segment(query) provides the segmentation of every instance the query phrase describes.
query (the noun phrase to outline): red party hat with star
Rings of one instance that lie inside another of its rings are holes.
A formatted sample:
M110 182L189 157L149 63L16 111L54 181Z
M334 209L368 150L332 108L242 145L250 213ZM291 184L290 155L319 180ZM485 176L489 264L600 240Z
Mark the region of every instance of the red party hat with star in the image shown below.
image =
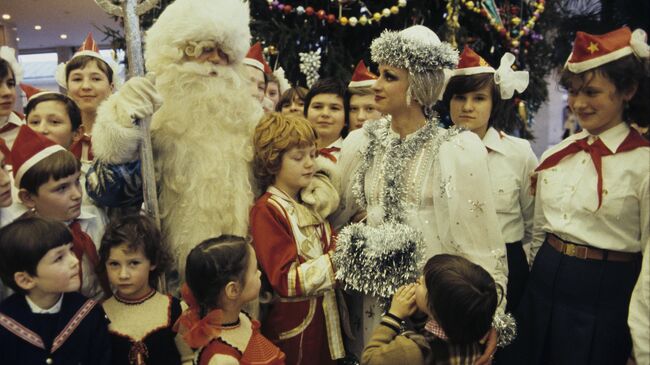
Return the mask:
M633 32L627 27L621 28L602 35L595 35L583 32L577 32L572 52L564 67L574 73L581 73L622 58L633 53L640 57L648 57L648 46L646 43L646 35L644 31L638 29Z
M244 64L254 67L262 71L266 74L271 74L272 70L263 57L263 53L261 43L257 42L250 48L246 56L243 61Z
M348 86L350 88L356 88L371 87L378 78L378 76L368 70L363 60L361 60L357 65L352 76L352 78Z
M458 67L453 72L453 76L461 76L478 74L485 73L494 73L495 69L488 64L481 56L469 47L470 46L465 45L465 46L459 60Z

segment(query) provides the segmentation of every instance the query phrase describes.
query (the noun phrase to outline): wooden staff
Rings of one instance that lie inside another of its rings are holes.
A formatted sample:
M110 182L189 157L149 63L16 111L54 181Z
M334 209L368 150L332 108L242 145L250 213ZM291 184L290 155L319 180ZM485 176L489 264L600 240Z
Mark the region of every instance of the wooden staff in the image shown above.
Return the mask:
M109 0L94 0L102 9L111 15L123 18L127 48L127 55L129 62L128 77L145 75L142 47L142 40L139 23L139 16L152 9L160 0L145 0L140 3L136 0L122 0L120 6L114 4ZM160 230L160 215L158 205L155 173L153 161L152 147L150 130L151 116L137 122L141 128L143 137L140 146L141 171L143 184L143 194L146 212L153 219ZM158 285L161 292L166 293L167 289L165 273L161 274Z
M94 0L100 7L109 14L114 16L123 18L124 22L125 34L127 49L127 57L129 61L128 77L139 76L144 76L144 62L142 48L142 40L139 23L139 16L152 9L157 4L159 0L145 0L140 3L136 0L122 0L120 5L113 4L110 0ZM142 131L143 137L140 146L140 153L143 187L143 194L146 212L153 218L160 229L160 215L158 205L155 173L154 169L150 128L151 118L149 117L143 120L138 122Z

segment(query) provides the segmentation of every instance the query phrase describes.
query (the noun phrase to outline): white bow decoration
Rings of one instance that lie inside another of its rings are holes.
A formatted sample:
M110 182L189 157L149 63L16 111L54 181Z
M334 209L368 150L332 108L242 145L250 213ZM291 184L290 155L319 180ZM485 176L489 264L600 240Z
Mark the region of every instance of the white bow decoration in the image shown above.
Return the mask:
M282 67L278 67L273 73L278 80L279 86L278 84L279 88L280 95L281 95L292 86L290 84L289 82L286 78L284 69Z
M2 46L0 49L0 58L8 62L14 74L14 78L17 85L21 82L23 78L23 70L16 58L14 49L10 47L6 46Z
M634 54L640 58L646 58L650 57L650 47L647 43L647 35L645 31L641 29L637 29L631 33L630 46L633 50Z
M521 93L525 90L529 82L529 75L528 71L515 71L511 68L515 61L515 56L507 51L501 59L499 68L495 71L494 80L500 91L501 99L511 99L515 90Z

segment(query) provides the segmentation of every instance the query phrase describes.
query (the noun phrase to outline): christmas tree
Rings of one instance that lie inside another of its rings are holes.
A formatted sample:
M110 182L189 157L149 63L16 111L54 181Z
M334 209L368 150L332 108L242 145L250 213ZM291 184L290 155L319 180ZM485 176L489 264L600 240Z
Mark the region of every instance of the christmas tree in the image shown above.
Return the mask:
M496 66L505 51L517 55L516 69L530 71L530 85L521 97L525 104L514 101L521 117L528 120L547 98L547 77L552 70L562 66L569 55L576 30L594 33L603 33L625 25L650 29L650 2L630 0L399 0L264 0L250 0L251 12L251 30L255 41L262 41L267 59L273 68L282 67L291 84L307 86L307 74L317 72L320 77L333 77L347 81L357 62L362 59L372 68L377 66L370 62L369 45L384 29L402 29L414 24L422 24L434 30L442 39L454 43L460 50L467 43L491 64ZM159 5L140 19L143 30L147 29L171 0L161 0ZM125 49L124 38L119 30L103 29L105 35L111 39L115 49Z

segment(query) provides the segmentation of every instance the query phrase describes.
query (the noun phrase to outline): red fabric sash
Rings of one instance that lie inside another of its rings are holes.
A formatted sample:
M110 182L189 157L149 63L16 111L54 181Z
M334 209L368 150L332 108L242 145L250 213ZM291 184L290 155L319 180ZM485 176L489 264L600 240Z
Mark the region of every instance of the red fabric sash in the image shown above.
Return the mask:
M630 131L624 140L615 152L610 151L600 138L590 145L587 142L587 138L583 138L575 141L561 150L551 155L540 164L534 171L537 172L556 166L563 159L580 151L584 151L590 154L593 163L597 173L598 208L600 208L602 201L602 157L633 150L640 147L650 147L650 142L644 138L634 129L630 129Z
M69 226L71 230L73 238L73 251L78 259L79 261L79 274L81 285L83 285L83 277L82 262L83 256L86 256L95 270L100 262L97 250L91 237L85 232L81 228L79 221L75 220ZM111 294L110 285L106 276L100 276L99 278L100 284L107 295Z
M320 155L330 160L335 163L337 162L337 158L333 155L333 152L339 152L341 149L338 147L329 147L327 148L323 148L319 149L319 155Z

